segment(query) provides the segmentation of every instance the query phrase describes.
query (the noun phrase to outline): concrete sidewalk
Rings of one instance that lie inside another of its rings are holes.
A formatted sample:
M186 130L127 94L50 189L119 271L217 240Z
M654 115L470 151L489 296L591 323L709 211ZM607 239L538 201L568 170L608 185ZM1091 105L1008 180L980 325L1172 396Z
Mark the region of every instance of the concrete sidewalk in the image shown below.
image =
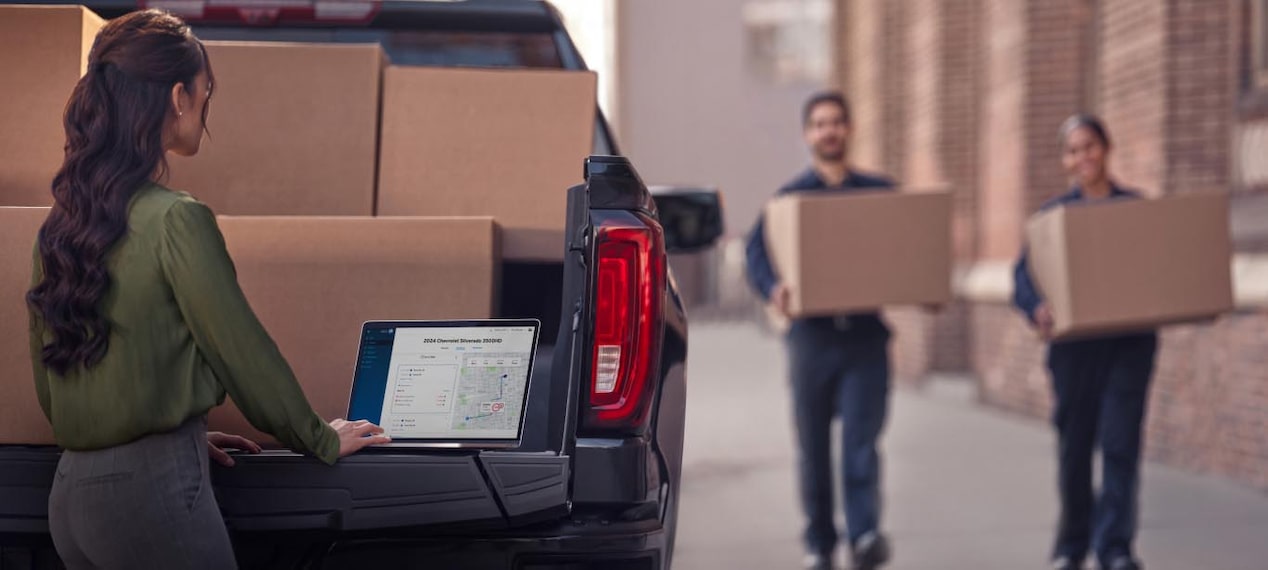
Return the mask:
M896 543L894 570L976 570L1044 568L1056 518L1054 440L1048 425L975 405L970 383L947 378L920 392L897 390L884 442L886 503L885 527ZM781 344L750 326L693 323L689 377L689 400L684 483L675 569L772 569L800 567L801 516L797 505L789 403ZM1196 476L1151 463L1145 467L1138 552L1149 570L1268 570L1268 495L1218 479Z

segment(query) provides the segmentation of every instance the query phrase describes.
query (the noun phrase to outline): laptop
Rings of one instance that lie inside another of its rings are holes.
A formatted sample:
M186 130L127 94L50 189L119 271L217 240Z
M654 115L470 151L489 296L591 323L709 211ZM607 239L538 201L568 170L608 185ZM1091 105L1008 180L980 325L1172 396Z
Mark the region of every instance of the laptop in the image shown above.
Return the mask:
M373 321L363 324L347 418L353 420L366 419L381 426L393 441L381 447L421 447L486 449L519 447L521 441L530 381L541 324L539 320L408 321Z

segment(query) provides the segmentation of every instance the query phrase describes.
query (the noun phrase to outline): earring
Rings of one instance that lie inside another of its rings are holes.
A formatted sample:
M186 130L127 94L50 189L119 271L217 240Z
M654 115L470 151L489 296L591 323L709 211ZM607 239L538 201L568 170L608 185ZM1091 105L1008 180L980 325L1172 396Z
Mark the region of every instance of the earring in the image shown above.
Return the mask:
M183 116L183 111L179 111L178 109L178 117L181 116Z

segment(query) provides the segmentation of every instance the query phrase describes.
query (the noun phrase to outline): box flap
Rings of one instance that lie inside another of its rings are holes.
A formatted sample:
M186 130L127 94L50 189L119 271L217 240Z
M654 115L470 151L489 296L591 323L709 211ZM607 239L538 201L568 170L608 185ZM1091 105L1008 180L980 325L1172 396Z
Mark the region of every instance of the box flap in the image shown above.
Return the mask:
M779 280L793 287L790 309L796 312L802 306L796 280L801 270L801 261L798 254L802 236L798 222L801 210L802 202L794 196L783 196L773 200L767 205L764 218L764 238L772 268Z
M80 76L82 77L87 71L87 65L91 49L100 30L105 24L105 20L87 8L81 6L82 28L81 44L80 45L81 57Z
M1055 331L1068 328L1074 317L1074 310L1069 283L1064 277L1069 274L1067 244L1064 237L1066 220L1065 208L1059 207L1034 215L1027 225L1027 244L1029 271L1032 279L1042 298L1048 305L1053 314Z

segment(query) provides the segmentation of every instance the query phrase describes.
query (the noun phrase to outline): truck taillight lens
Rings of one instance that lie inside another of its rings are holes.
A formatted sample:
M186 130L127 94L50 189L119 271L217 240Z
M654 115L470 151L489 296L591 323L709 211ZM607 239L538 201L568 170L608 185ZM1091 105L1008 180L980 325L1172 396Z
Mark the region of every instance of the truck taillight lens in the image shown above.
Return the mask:
M638 218L629 222L604 223L597 231L597 269L595 294L594 339L590 401L587 425L592 428L637 430L645 425L655 387L655 368L658 364L662 323L662 302L665 292L665 259L662 231L658 223L648 219Z

